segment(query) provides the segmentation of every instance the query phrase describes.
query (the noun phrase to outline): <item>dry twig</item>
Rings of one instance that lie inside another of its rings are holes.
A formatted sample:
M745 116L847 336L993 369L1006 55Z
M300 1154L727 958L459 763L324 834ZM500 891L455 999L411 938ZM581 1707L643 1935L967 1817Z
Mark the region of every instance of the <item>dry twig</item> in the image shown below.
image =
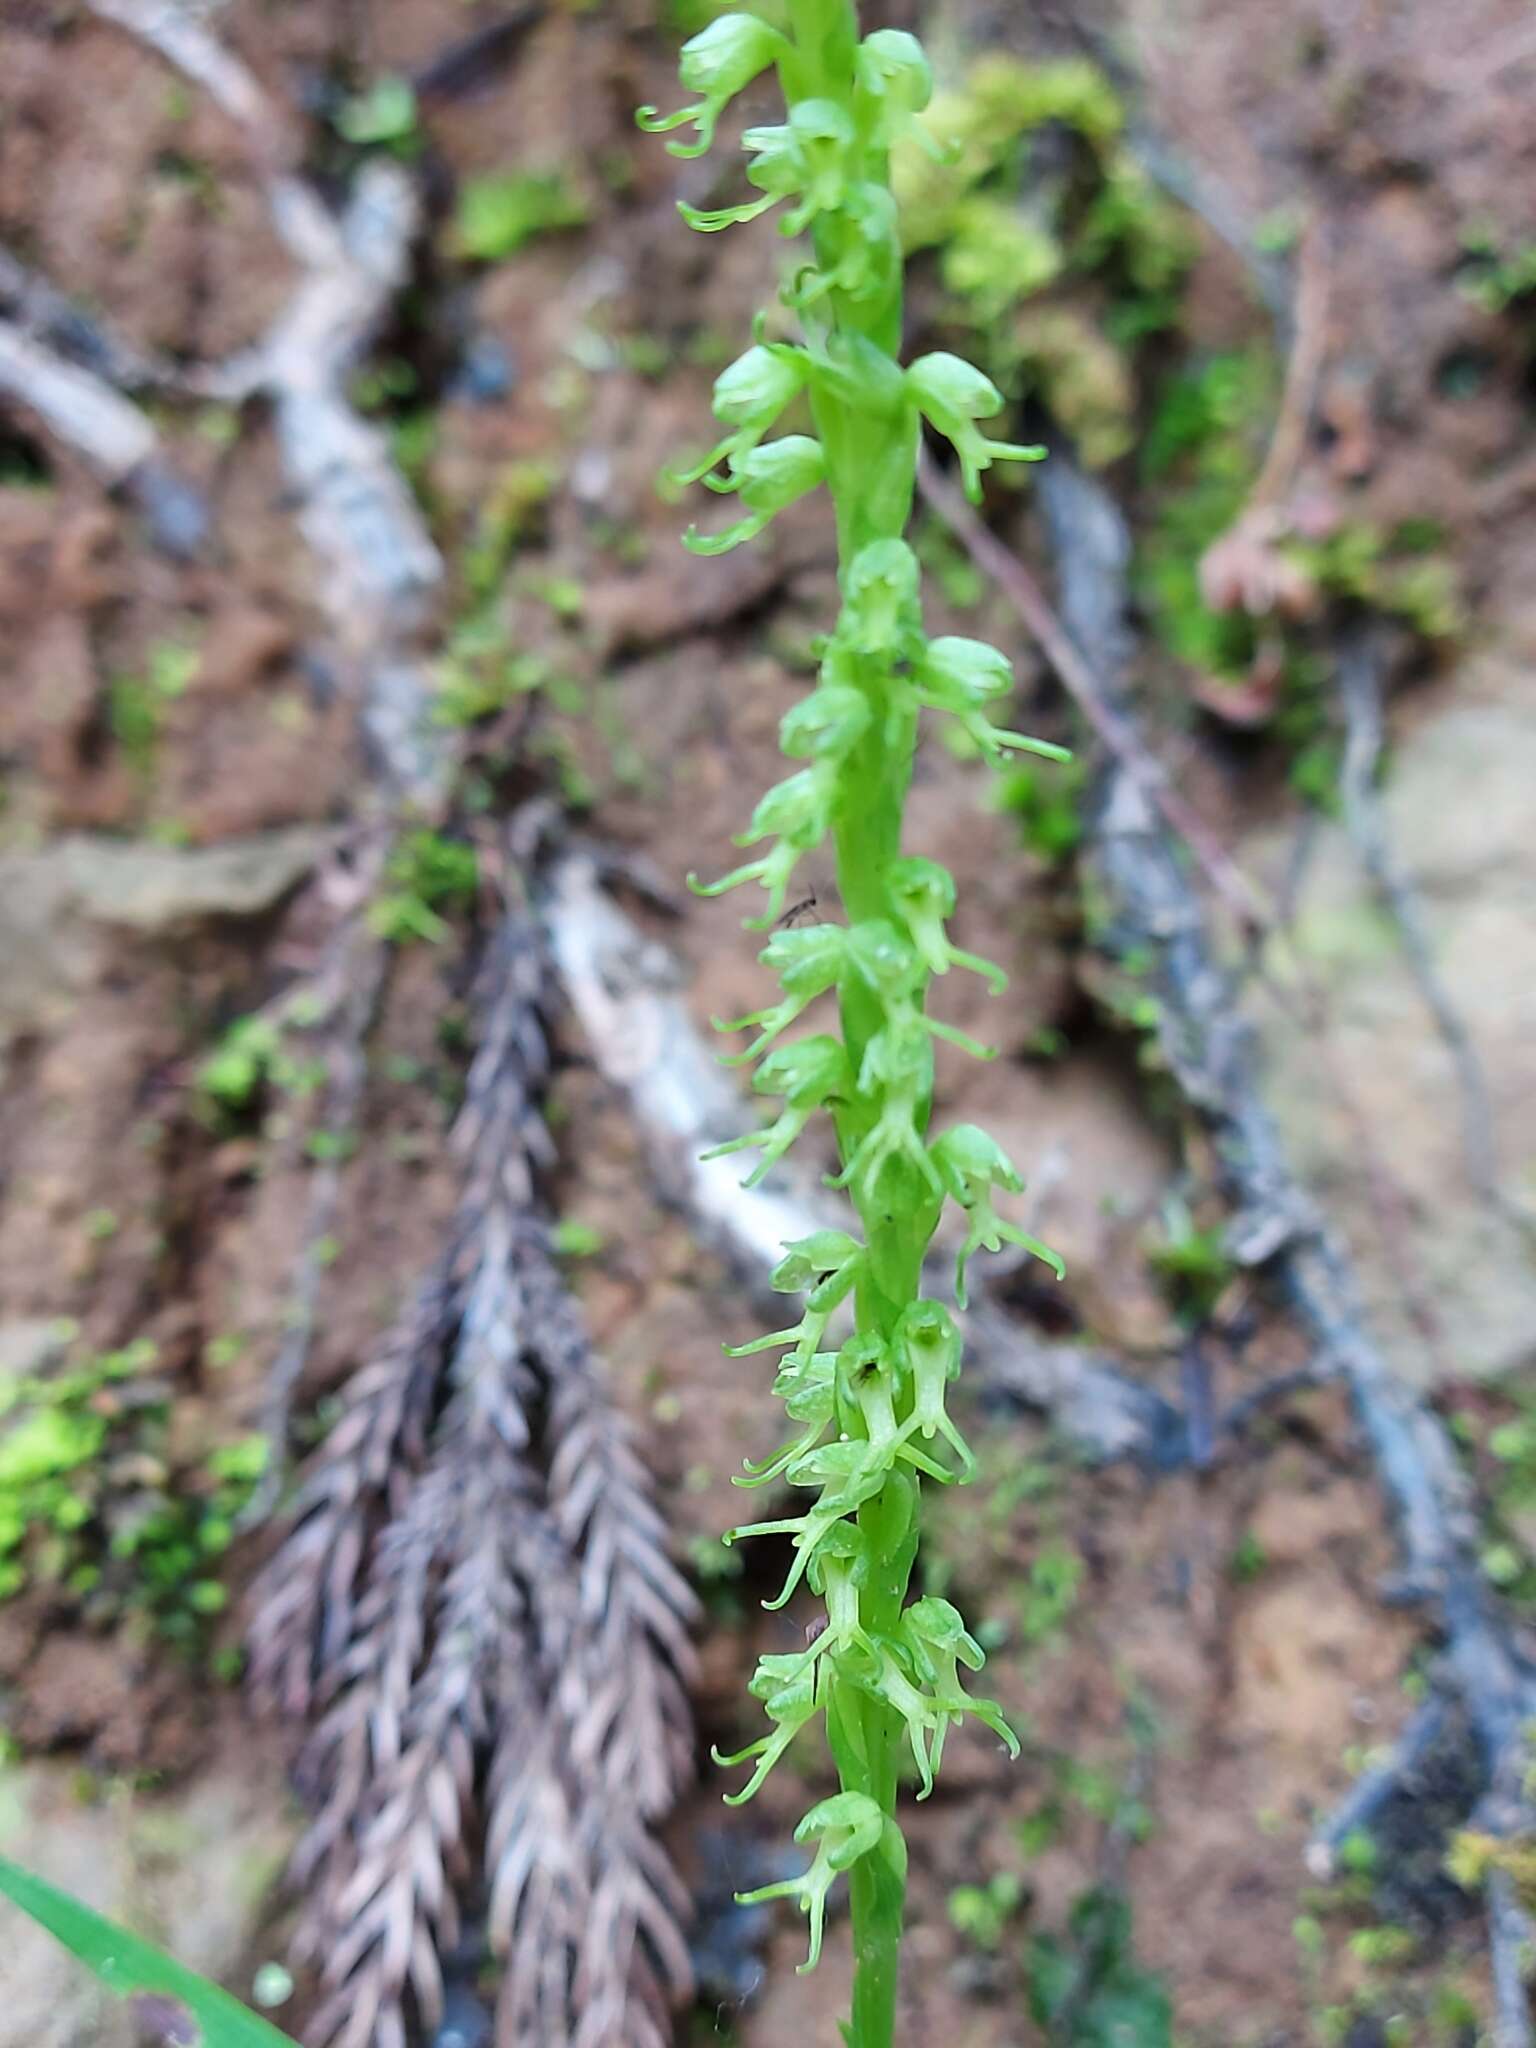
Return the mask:
M183 557L195 554L206 533L206 511L198 494L174 475L163 459L158 436L144 415L94 370L59 355L25 325L0 318L0 400L9 400L36 418L50 435L77 453L110 489L121 491L143 510L157 545L170 554Z

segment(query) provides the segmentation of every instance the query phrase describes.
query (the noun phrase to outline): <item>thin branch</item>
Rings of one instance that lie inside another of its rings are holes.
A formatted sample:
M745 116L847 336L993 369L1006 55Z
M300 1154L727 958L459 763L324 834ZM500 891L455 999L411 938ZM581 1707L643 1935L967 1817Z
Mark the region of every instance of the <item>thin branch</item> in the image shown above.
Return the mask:
M1281 399L1265 459L1238 525L1251 516L1257 508L1276 505L1290 494L1305 447L1327 344L1330 287L1328 246L1325 228L1315 220L1303 234L1298 252L1293 341L1289 352Z
M146 354L81 309L42 276L29 269L10 252L0 246L0 310L30 338L49 347L120 391L147 388L177 374L168 360Z
M207 513L200 495L174 475L163 459L158 435L141 412L91 369L65 359L14 322L0 319L0 398L26 409L57 440L77 453L107 486L128 496L143 511L157 545L178 558L195 555L207 532Z

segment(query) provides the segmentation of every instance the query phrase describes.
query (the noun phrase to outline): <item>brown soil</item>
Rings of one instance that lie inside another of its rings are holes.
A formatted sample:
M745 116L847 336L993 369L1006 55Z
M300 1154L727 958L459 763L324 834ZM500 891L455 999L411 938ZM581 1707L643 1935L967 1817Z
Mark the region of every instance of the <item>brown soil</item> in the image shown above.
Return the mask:
M1064 1759L1110 1783L1138 1776L1151 1827L1124 1859L1140 1958L1168 1976L1183 2041L1232 2048L1317 2040L1318 2013L1372 1982L1334 1918L1322 1962L1308 1964L1291 1931L1310 1903L1301 1853L1312 1821L1399 1720L1417 1625L1382 1603L1392 1544L1342 1407L1314 1396L1204 1481L1079 1473L1031 1424L977 1414L987 1483L936 1513L932 1555L999 1646L988 1675L1030 1737L1016 1767L988 1740L958 1739L932 1805L915 1810L907 2040L979 2048L1033 2041L1019 1960L1029 1930L1056 1929L1107 1853L1092 1801L1068 1797L1056 1839L1027 1859L1018 1828L1059 1794ZM772 237L688 238L675 223L678 166L633 129L629 107L668 92L668 49L639 0L601 10L552 8L472 91L423 99L423 187L443 207L456 179L489 168L567 166L593 218L467 281L435 223L425 311L383 345L421 364L437 426L420 487L450 559L512 463L544 462L562 481L513 572L517 589L573 578L583 595L574 627L520 596L517 632L595 690L600 716L560 728L599 830L641 851L666 879L718 861L775 767L777 719L801 683L786 658L829 615L828 535L816 515L784 524L768 553L702 565L675 548L679 516L652 489L664 458L701 438L709 388L697 337L736 334L775 281ZM1146 114L1203 176L1254 215L1299 201L1325 224L1335 254L1317 475L1377 518L1438 517L1468 570L1486 633L1522 632L1531 553L1517 517L1535 475L1523 338L1454 289L1461 229L1474 218L1527 240L1533 140L1530 67L1488 68L1525 19L1515 3L1128 0L1113 34L1146 82ZM259 410L229 435L173 409L163 422L174 464L209 495L215 540L209 560L173 565L64 452L44 448L52 488L0 482L0 746L8 849L80 831L202 844L350 814L363 773L350 707L330 677L313 575ZM153 1338L202 1441L250 1428L285 1314L309 1171L294 1133L220 1134L195 1115L194 1064L223 1023L263 1002L313 952L323 921L311 895L289 911L178 936L102 939L63 991L18 998L0 1086L0 1293L7 1319L72 1316L93 1349ZM211 360L257 337L290 285L237 137L122 34L52 0L22 0L0 28L0 239L140 346ZM933 751L914 796L912 839L957 873L961 942L1004 960L1016 978L1001 1015L957 975L950 1015L1002 1043L995 1067L943 1066L944 1107L986 1121L1025 1163L1065 1158L1047 1226L1072 1266L1071 1314L1092 1341L1130 1358L1167 1354L1173 1335L1140 1241L1174 1171L1176 1134L1157 1120L1122 1040L1090 1030L1057 1067L1024 1057L1040 1030L1082 1018L1067 905L978 796L977 772ZM740 1508L728 1475L772 1439L764 1375L719 1353L755 1322L719 1265L655 1209L624 1108L578 1062L558 1097L565 1212L602 1233L581 1288L621 1398L640 1421L681 1549L701 1557ZM390 1318L453 1198L440 1140L456 1065L439 1025L462 1004L473 934L400 953L373 1042L360 1152L347 1171L305 1402L332 1390ZM31 1597L0 1611L4 1722L30 1748L66 1747L92 1769L194 1772L229 1748L239 1702ZM460 0L236 0L213 17L284 98L427 63L473 21ZM798 1927L774 1935L766 1991L740 2018L698 2015L698 2038L830 2043L847 1983L837 1943L816 1976L797 1977ZM700 1712L706 1738L746 1740L741 1681L754 1650L796 1640L801 1620L756 1619L752 1587L723 1581L712 1604ZM733 904L693 903L678 926L699 1018L751 1008L761 986ZM197 645L194 682L167 707L147 766L113 742L109 691L168 639ZM1376 2001L1430 2042L1429 1987L1457 1980L1483 2003L1475 1921L1444 1929ZM463 319L507 351L511 392L489 404L430 387ZM951 1926L953 1892L1004 1870L1027 1887L994 1957ZM1274 797L1264 778L1184 739L1191 786L1224 823ZM1230 260L1211 244L1194 304L1216 340L1262 327ZM1037 1643L1024 1591L1041 1547L1081 1560L1076 1605ZM734 1832L783 1837L805 1792L786 1772ZM950 31L979 43L1019 36L1007 8L948 9ZM1224 1371L1230 1385L1291 1361L1278 1327ZM707 1784L678 1839L719 1822ZM1458 397L1447 364L1477 362L1478 394Z

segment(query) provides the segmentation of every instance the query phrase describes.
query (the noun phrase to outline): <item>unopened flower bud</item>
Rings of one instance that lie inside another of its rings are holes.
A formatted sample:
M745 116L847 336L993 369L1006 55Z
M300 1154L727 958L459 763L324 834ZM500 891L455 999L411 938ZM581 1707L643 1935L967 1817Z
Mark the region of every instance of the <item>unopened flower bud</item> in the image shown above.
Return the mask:
M917 667L917 683L927 699L940 708L958 711L979 707L1008 692L1014 681L1013 667L1001 651L984 642L963 636L943 636L929 642Z
M747 425L774 419L800 390L804 379L803 359L797 351L782 344L758 344L753 346L721 372L714 384L712 406L716 417L728 424Z

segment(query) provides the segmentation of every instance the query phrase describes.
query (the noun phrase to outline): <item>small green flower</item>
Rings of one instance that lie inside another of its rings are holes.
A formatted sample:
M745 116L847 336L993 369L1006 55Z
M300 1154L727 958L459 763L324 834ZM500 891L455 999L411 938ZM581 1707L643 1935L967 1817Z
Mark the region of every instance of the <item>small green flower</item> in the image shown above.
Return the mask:
M784 1445L767 1459L757 1462L744 1461L744 1475L735 1475L732 1482L747 1489L772 1482L819 1445L834 1417L836 1406L835 1374L837 1353L819 1352L781 1369L773 1390L783 1400L790 1420L804 1424L801 1435Z
M921 857L910 857L893 864L890 879L891 894L920 957L930 972L941 976L953 965L965 967L987 979L995 996L1007 989L1007 975L996 965L952 946L943 927L955 909L956 891L952 875L939 865Z
M921 631L920 566L912 549L902 540L874 541L858 553L843 578L845 609L837 631L838 642L864 656L904 656Z
M868 696L852 686L827 681L784 714L780 727L781 748L790 758L813 758L840 762L852 751L870 724L872 714Z
M706 537L691 527L684 536L684 544L702 557L723 554L762 532L778 512L824 481L825 467L820 444L808 436L792 435L752 446L732 459L728 475L723 479L705 476L707 487L737 494L750 515L719 534Z
M734 429L692 468L666 471L670 483L679 487L700 481L723 461L735 462L757 445L802 388L806 373L804 352L782 344L756 344L717 377L711 406L717 419Z
M780 224L786 237L801 234L818 216L836 210L845 199L850 177L850 161L857 138L854 121L848 112L832 100L815 99L798 102L791 110L786 124L748 130L742 142L754 159L747 169L748 180L769 195L769 204L797 195L800 202Z
M773 1726L772 1732L728 1756L713 1748L713 1761L727 1769L755 1759L755 1767L746 1785L739 1791L724 1795L726 1805L738 1806L747 1803L754 1796L796 1736L822 1709L823 1703L818 1697L818 1672L801 1657L785 1655L763 1655L748 1688L753 1697L761 1701Z
M763 1605L772 1612L785 1607L832 1528L880 1492L890 1467L871 1458L867 1443L841 1440L820 1446L790 1465L786 1475L793 1486L820 1488L820 1498L802 1515L743 1525L727 1532L721 1540L729 1545L748 1537L775 1534L792 1536L795 1555L781 1592Z
M815 1112L851 1090L847 1056L839 1040L820 1034L768 1053L759 1067L752 1086L757 1093L784 1096L785 1108L772 1125L718 1145L701 1155L707 1161L750 1147L762 1146L764 1156L743 1185L754 1187L789 1148Z
M820 844L828 828L836 781L825 764L818 764L776 786L760 800L747 831L736 839L743 847L775 834L779 842L770 853L742 865L714 883L703 885L690 875L688 884L700 895L715 897L751 880L760 883L770 899L762 918L751 922L758 930L775 924L783 911L790 881L801 858Z
M982 473L997 460L1036 461L1044 458L1044 447L993 442L981 433L976 422L996 416L1003 409L1003 396L983 373L959 357L947 352L936 352L917 359L907 370L907 383L920 410L934 428L951 441L960 460L966 493L975 503L980 501Z
M944 1133L932 1146L932 1158L947 1192L969 1213L968 1233L956 1262L956 1299L963 1309L967 1304L965 1277L968 1261L979 1248L996 1252L1006 1240L1050 1264L1060 1280L1066 1273L1060 1257L1038 1240L996 1216L992 1203L993 1190L1020 1193L1024 1184L1004 1151L990 1136L975 1125L962 1124Z
M968 1713L979 1719L1001 1738L1014 1758L1019 1754L1019 1741L994 1701L967 1695L957 1676L959 1663L976 1672L985 1664L984 1653L965 1627L958 1610L945 1600L929 1595L913 1603L903 1613L899 1637L921 1678L932 1687L934 1705L943 1718L934 1733L933 1768L939 1768L946 1725Z
M928 107L933 91L932 71L918 38L903 30L883 29L868 34L858 49L856 69L860 97L873 106L872 138L879 148L888 148L913 126L913 117Z
M888 1824L879 1806L867 1796L846 1791L821 1802L806 1813L794 1833L797 1843L817 1842L816 1855L809 1869L799 1878L785 1880L737 1895L738 1904L747 1905L778 1897L793 1897L810 1920L810 1950L802 1973L815 1967L821 1953L827 1896L836 1877L866 1855L881 1848L894 1855L884 1842Z
M1071 759L1068 749L994 726L981 707L1009 691L1013 683L1012 669L1005 656L988 644L961 636L945 636L928 643L915 668L915 687L919 703L950 713L993 767L1000 766L1005 750L1027 751L1064 764Z
M960 1462L959 1477L968 1478L975 1472L975 1456L946 1412L946 1388L959 1377L963 1348L960 1334L947 1310L939 1303L919 1299L904 1310L897 1328L896 1349L912 1390L911 1412L905 1429L932 1441L937 1435L951 1446Z
M733 1020L714 1019L717 1030L732 1031L758 1028L758 1036L744 1053L724 1056L730 1065L753 1060L818 997L834 987L847 967L849 933L842 927L826 924L788 928L775 934L759 955L760 962L776 975L784 992L780 1002Z

